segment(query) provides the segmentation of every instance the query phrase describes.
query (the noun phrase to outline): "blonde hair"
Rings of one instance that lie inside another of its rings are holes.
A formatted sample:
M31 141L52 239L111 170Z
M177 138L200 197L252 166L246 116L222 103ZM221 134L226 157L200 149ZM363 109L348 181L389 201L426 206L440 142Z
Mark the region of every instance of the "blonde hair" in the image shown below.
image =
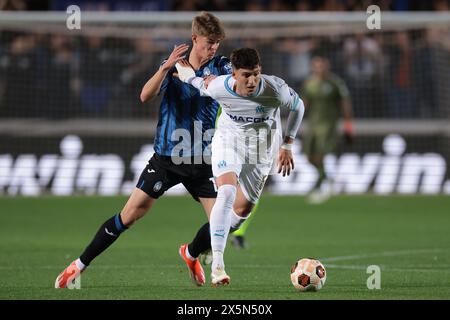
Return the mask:
M223 27L220 21L217 17L210 13L203 11L193 19L192 26L192 33L196 35L205 36L210 36L212 35L217 36L221 39L225 38L225 32Z

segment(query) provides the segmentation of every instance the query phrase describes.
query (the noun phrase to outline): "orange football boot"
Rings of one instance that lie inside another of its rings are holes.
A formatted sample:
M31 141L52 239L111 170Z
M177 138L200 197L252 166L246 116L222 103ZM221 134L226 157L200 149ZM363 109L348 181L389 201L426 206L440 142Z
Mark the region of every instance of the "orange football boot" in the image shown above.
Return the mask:
M55 282L55 288L67 288L68 284L70 283L74 284L76 279L80 276L83 271L79 269L76 265L75 261L73 261L65 270L60 273Z
M179 249L179 254L186 264L188 268L192 282L198 286L203 286L205 283L205 276L204 271L199 260L200 259L191 260L187 257L186 252L186 250L188 246L188 244L183 244Z

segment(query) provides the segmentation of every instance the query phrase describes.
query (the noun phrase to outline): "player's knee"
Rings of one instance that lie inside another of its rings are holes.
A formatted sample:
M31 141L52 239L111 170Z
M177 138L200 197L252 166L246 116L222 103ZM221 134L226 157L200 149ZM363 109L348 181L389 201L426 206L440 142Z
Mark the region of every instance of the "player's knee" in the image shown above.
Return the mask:
M227 202L229 202L233 203L236 197L236 194L237 190L236 186L228 184L224 184L226 185L222 185L218 188L217 197L218 198L223 199Z
M216 201L214 207L217 207L227 209L223 212L226 212L233 207L233 203L235 202L236 194L236 188L235 186L226 184L227 185L222 185L218 188Z
M235 204L234 208L233 208L235 213L239 216L245 218L249 216L254 206L254 204L250 202L246 202L238 205Z
M233 210L232 212L230 228L230 232L233 232L239 229L240 227L245 221L248 217L249 213L247 215L243 216L240 214L239 214Z
M146 214L150 207L142 205L143 206L138 206L128 207L124 208L121 213L121 219L125 226L129 227L144 216Z

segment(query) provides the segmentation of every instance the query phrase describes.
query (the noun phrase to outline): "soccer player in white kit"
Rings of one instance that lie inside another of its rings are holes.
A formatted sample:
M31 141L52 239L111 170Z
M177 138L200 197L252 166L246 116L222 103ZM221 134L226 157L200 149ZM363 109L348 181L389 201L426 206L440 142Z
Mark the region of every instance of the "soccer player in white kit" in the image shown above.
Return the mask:
M233 69L232 75L218 76L211 80L197 77L187 61L181 61L176 65L180 80L190 84L199 90L202 95L207 95L218 101L222 109L212 141L212 169L217 187L217 198L210 217L211 246L213 255L211 281L213 286L227 285L231 280L225 271L225 266L223 257L230 228L234 231L245 221L261 194L268 175L276 170L284 176L289 175L294 166L291 148L304 114L304 105L297 93L278 77L261 74L261 66L258 51L250 48L242 48L233 51L231 58ZM280 106L290 109L285 133L282 144L281 122L279 112Z

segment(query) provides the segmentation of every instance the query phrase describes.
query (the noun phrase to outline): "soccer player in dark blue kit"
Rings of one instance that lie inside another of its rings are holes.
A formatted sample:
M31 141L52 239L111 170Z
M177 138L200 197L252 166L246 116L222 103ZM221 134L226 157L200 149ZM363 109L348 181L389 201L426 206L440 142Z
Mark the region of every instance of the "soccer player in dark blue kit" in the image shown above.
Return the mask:
M219 20L211 13L203 12L194 18L192 25L192 50L188 53L188 45L182 44L175 47L170 55L161 65L159 69L143 87L140 98L143 103L164 92L159 112L159 118L155 140L155 153L144 169L135 188L121 212L107 220L99 229L91 242L80 256L59 274L55 282L55 288L65 288L77 278L95 258L105 250L127 229L150 210L155 201L166 191L181 182L193 197L200 202L209 218L216 197L211 166L204 161L203 152L210 142L203 140L203 134L210 129L214 129L219 107L218 103L211 98L200 96L199 92L177 79L175 64L188 54L188 60L199 77L228 74L232 71L229 59L222 56L215 56L221 40L226 36ZM200 286L205 283L205 276L201 265L197 258L199 254L210 247L209 225L207 222L199 231L191 244L181 246L179 250L180 255L188 266L191 278L196 285ZM176 149L180 142L172 140L173 134L178 128L190 133L191 137L195 135L194 131L200 129L200 147L197 140L188 148Z

